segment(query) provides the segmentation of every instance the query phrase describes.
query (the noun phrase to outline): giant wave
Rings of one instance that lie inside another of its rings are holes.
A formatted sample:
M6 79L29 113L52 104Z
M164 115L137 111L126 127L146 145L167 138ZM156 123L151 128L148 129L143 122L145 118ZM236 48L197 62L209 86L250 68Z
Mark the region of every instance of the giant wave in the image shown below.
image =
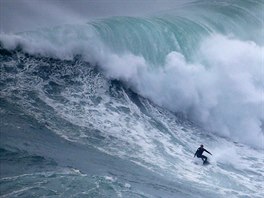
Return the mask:
M2 135L6 141L1 147L1 156L4 162L4 170L9 171L9 156L18 156L21 165L28 174L18 177L7 177L2 180L5 196L21 196L24 191L28 196L37 189L39 195L62 194L59 185L52 191L50 173L57 181L65 177L66 181L74 179L87 184L88 191L83 194L91 196L152 197L159 192L161 197L172 197L176 194L186 197L248 196L261 197L263 177L261 154L264 144L263 122L264 118L263 105L264 72L263 67L263 18L261 12L264 3L257 1L230 1L229 3L200 1L187 4L179 8L160 13L155 16L141 17L113 17L90 21L85 24L70 24L14 34L0 34L1 54L1 113L4 118L2 124ZM205 140L216 155L212 161L216 168L208 169L213 172L208 176L205 170L197 171L197 167L192 162L188 162L196 146ZM47 184L44 189L27 188L27 180L39 182L39 177L46 177ZM147 185L130 184L139 182L141 176L134 176L143 166ZM18 187L8 188L8 183L22 181L26 184L22 191ZM99 160L99 171L88 163L89 157L82 158L87 152L95 164ZM79 163L60 157L68 154L73 158L79 159ZM150 183L152 177L162 180L164 187L159 183ZM121 165L131 167L131 171L124 176L125 169ZM189 194L188 189L189 184L193 184L194 192ZM115 170L115 160L119 161L120 171ZM204 179L205 190L199 184L200 178ZM28 165L31 161L35 168L27 170ZM58 170L57 166L74 168ZM16 142L16 138L22 138L21 144ZM78 192L69 192L65 196L73 195ZM50 149L42 142L49 142ZM27 133L18 132L21 128ZM88 175L79 173L75 168ZM103 164L109 162L109 168ZM65 151L57 151L64 147ZM211 180L219 182L211 184ZM254 183L249 184L248 179ZM166 187L171 193L166 192Z
M207 7L211 8L211 4L202 6L198 5L191 15L187 10L194 7L187 8L181 16L169 16L146 18L118 17L97 21L92 21L85 25L68 25L36 31L22 33L15 35L0 35L4 48L13 49L19 46L28 53L54 57L64 59L71 59L78 54L82 56L93 65L97 64L104 70L107 77L124 81L129 86L143 96L149 98L157 104L175 112L181 112L202 125L210 131L255 146L262 147L263 135L262 127L264 116L261 107L263 103L263 74L262 45L261 34L262 24L260 11L255 11L257 5L249 10L244 7L217 5L208 12L204 11ZM212 21L213 14L218 16ZM205 13L202 17L199 13Z

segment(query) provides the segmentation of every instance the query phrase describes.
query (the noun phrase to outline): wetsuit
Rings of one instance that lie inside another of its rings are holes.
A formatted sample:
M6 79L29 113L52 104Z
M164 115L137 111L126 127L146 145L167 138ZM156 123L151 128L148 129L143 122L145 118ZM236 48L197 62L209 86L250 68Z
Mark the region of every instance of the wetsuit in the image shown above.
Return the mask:
M207 160L207 157L201 154L204 152L204 151L210 154L211 154L211 153L202 147L199 147L194 155L194 157L197 156L198 158L202 158L204 164Z

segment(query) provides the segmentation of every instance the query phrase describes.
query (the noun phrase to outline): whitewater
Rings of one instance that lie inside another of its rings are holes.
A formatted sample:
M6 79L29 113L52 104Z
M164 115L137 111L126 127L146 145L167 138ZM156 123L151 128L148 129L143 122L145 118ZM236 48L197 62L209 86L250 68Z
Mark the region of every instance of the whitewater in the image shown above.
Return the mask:
M185 3L175 8L145 16L115 16L89 20L85 23L65 24L15 33L0 33L0 46L1 76L0 83L0 130L1 137L0 144L0 197L144 197L148 198L157 197L219 197L259 198L264 197L264 33L264 5L263 1L235 0L233 1L197 1ZM201 159L192 157L201 143L214 155L209 156L210 165L203 167Z

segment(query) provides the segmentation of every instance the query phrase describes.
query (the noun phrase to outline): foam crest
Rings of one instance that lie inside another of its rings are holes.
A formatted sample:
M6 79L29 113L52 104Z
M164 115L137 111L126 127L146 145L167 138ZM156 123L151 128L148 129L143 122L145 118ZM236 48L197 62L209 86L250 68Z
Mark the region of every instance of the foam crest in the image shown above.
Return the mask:
M123 81L141 95L150 99L159 105L175 112L182 112L191 119L199 123L207 130L243 143L263 148L264 137L262 128L264 117L263 107L264 103L263 91L264 89L263 48L252 42L242 41L237 39L219 35L212 36L202 41L200 47L197 51L192 62L189 62L185 56L179 52L171 51L165 58L165 64L155 67L141 55L136 55L128 51L118 53L108 48L96 35L90 26L78 26L78 28L70 28L66 27L53 30L50 34L43 34L5 35L2 34L0 40L4 47L8 49L14 49L18 46L22 46L24 51L33 54L37 54L64 59L73 59L76 55L80 54L89 62L100 66L107 77Z
M192 119L201 124L207 130L243 143L263 148L263 133L261 126L264 119L263 110L264 101L263 94L264 82L262 76L264 76L263 70L262 53L263 48L252 42L247 42L216 35L204 41L201 46L198 58L195 63L188 63L183 55L177 52L172 52L167 55L165 64L161 67L154 69L141 57L129 55L121 56L109 56L101 64L105 69L107 75L114 78L118 78L125 81L139 93L158 104L175 112L182 112Z
M81 55L87 60L92 63L96 62L96 57L99 57L103 50L102 44L95 33L91 26L85 25L64 25L66 26L57 27L49 29L44 29L36 31L29 32L25 32L20 34L0 34L0 42L3 47L9 50L14 50L20 48L25 52L33 55L37 55L54 58L58 58L64 60L72 60L77 55Z

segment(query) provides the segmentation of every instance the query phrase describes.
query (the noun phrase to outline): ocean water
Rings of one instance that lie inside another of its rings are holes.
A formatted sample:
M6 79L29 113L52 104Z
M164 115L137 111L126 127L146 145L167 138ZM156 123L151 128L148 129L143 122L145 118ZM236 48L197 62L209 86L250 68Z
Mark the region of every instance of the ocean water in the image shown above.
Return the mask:
M91 20L83 24L69 24L10 34L0 34L0 59L1 63L0 96L0 139L0 197L142 197L146 198L193 197L219 197L260 198L264 196L264 109L263 14L264 6L263 1L254 1L201 1L189 2L177 8L144 17L132 17L118 16ZM201 160L193 157L194 153L201 143L214 155L209 156L210 165L204 167Z

